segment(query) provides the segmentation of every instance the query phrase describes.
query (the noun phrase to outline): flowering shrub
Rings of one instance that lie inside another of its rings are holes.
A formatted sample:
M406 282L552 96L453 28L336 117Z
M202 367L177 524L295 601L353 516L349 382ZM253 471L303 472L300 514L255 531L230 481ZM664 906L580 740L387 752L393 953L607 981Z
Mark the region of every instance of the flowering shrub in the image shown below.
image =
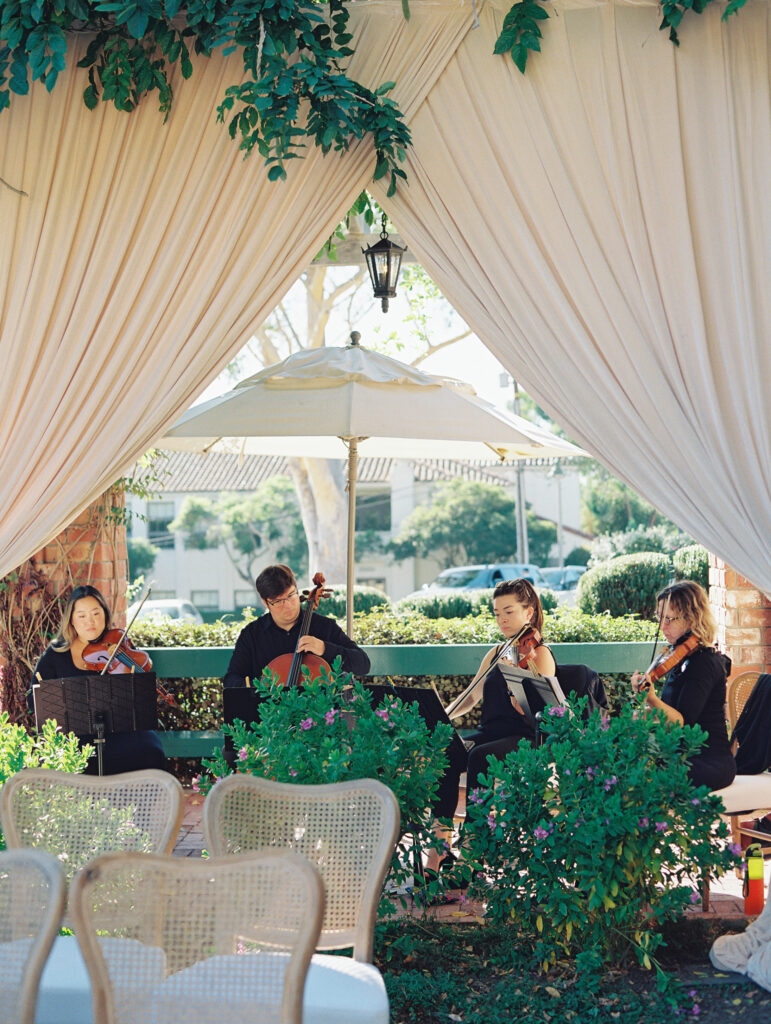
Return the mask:
M738 851L726 845L728 829L720 819L721 802L704 787L695 789L688 779L686 758L700 747L705 735L698 727L669 727L658 714L644 715L639 705L626 704L613 719L594 712L587 721L555 708L543 726L548 741L536 749L524 743L503 761L491 760L485 782L493 786L469 794L465 840L470 860L479 859L488 865L484 882L490 919L500 922L512 920L535 940L544 967L566 953L577 956L588 967L615 962L633 947L642 966L649 967L661 940L659 925L699 898L697 889L705 873L715 877L734 865Z
M204 771L196 783L201 792L207 793L216 780L234 770L286 782L317 784L375 777L393 791L400 806L402 835L389 879L399 886L412 871L410 864L412 841L424 846L432 844L428 809L436 797L437 787L446 766L445 748L452 732L449 726L440 724L432 733L415 705L390 696L374 708L364 687L348 673L342 672L337 658L331 672L324 671L320 678L310 681L306 671L302 687L284 688L278 686L275 675L267 670L256 685L265 698L260 706L260 721L248 725L238 721L224 730L232 737L237 756L232 770L222 753L202 762Z
M37 737L29 735L21 725L10 723L7 712L0 712L0 787L12 775L24 768L37 767L48 768L71 773L78 773L84 770L93 748L87 745L81 746L76 736L72 733L63 735L52 720L45 721L41 734ZM6 846L0 831L0 850Z

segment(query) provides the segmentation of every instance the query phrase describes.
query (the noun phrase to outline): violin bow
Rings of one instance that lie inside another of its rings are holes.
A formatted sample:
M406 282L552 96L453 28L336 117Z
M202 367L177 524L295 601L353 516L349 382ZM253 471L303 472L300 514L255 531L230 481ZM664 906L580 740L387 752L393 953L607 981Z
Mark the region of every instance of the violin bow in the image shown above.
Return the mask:
M449 718L452 711L459 705L478 683L485 679L503 656L517 641L526 630L529 624L525 624L514 636L509 638L501 647L500 651L493 659L491 663L482 675L476 674L469 685L460 694L448 707L446 712Z
M114 659L120 647L137 617L141 609L151 592L151 586L148 586L145 593L141 599L131 619L122 632L121 636L114 649L112 654L100 673L100 675L104 675Z

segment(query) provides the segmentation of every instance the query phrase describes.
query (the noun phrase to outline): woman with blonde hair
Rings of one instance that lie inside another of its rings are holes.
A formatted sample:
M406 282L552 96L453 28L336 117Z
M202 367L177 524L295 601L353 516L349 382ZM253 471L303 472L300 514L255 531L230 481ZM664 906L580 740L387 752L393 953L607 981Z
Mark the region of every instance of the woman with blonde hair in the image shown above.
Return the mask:
M662 633L675 656L681 655L663 680L660 697L645 676L635 673L632 679L633 689L645 693L648 706L663 712L674 725L699 725L707 734L705 745L690 758L690 776L694 785L707 785L712 791L730 785L736 774L736 765L730 749L724 709L726 698L726 681L731 665L730 660L714 648L717 626L709 605L707 593L697 582L683 579L666 587L657 595L657 615Z

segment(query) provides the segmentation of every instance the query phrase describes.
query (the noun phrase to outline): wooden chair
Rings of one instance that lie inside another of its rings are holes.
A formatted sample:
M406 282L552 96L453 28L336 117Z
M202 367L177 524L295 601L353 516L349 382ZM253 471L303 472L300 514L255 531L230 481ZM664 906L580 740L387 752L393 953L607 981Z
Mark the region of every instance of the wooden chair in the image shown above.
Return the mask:
M731 785L713 793L721 797L725 808L725 813L729 816L733 843L740 843L741 834L758 835L740 826L740 819L747 815L763 814L771 810L771 772L766 771L755 775L737 775ZM729 723L732 731L761 673L755 672L745 672L734 678L729 686L727 698Z
M42 851L15 850L0 852L0 1019L5 1024L33 1024L41 974L62 920L66 899L66 884L63 870L54 857Z
M133 853L112 853L97 858L78 873L71 887L70 906L76 935L88 972L93 1000L93 1024L235 1024L301 1024L304 980L321 927L325 891L318 871L301 854L275 850L226 858L192 859ZM76 952L71 945L67 950L73 959Z
M305 991L304 1024L388 1024L389 1008L384 983L378 970L371 964L374 926L383 885L398 837L400 817L398 803L389 789L375 780L368 779L323 785L292 785L236 773L217 782L207 796L202 813L206 848L214 855L237 854L246 850L293 849L305 855L319 870L326 886L326 908L318 945L320 951L353 947L353 958L315 954L312 960Z
M184 792L178 781L168 773L153 769L102 777L72 774L45 769L24 769L7 779L0 792L0 825L9 848L36 848L46 850L60 860L69 883L80 868L99 853L124 850L164 853L172 853L184 812Z

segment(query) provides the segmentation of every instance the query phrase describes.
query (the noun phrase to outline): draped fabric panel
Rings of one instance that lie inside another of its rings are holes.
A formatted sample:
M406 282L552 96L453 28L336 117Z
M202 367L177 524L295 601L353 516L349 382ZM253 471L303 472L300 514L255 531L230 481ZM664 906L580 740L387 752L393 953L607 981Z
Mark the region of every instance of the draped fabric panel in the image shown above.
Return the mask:
M376 193L432 277L501 362L580 444L712 551L764 590L771 593L771 437L768 400L771 377L771 130L769 91L769 2L753 0L726 24L719 21L724 5L713 3L702 15L683 18L678 50L658 28L660 9L648 0L630 4L567 0L551 6L541 55L532 55L523 77L509 59L491 55L508 3L496 0L481 11L481 27L466 36L412 122L415 145L408 162L409 187L391 201Z
M289 181L269 184L259 154L245 160L214 114L228 84L238 80L237 57L197 58L191 80L174 79L174 107L165 125L151 95L129 116L104 103L89 113L81 100L88 73L75 67L88 41L82 38L68 55L68 69L50 96L39 83L0 116L0 178L27 195L19 195L0 182L0 541L0 577L39 549L114 481L175 420L246 341L305 268L371 176L375 161L368 139L341 158L309 148L306 159L288 162ZM373 1L354 5L355 54L348 73L371 86L396 79L395 97L409 118L469 27L469 13L457 4L413 1L411 22L405 22L398 3Z

